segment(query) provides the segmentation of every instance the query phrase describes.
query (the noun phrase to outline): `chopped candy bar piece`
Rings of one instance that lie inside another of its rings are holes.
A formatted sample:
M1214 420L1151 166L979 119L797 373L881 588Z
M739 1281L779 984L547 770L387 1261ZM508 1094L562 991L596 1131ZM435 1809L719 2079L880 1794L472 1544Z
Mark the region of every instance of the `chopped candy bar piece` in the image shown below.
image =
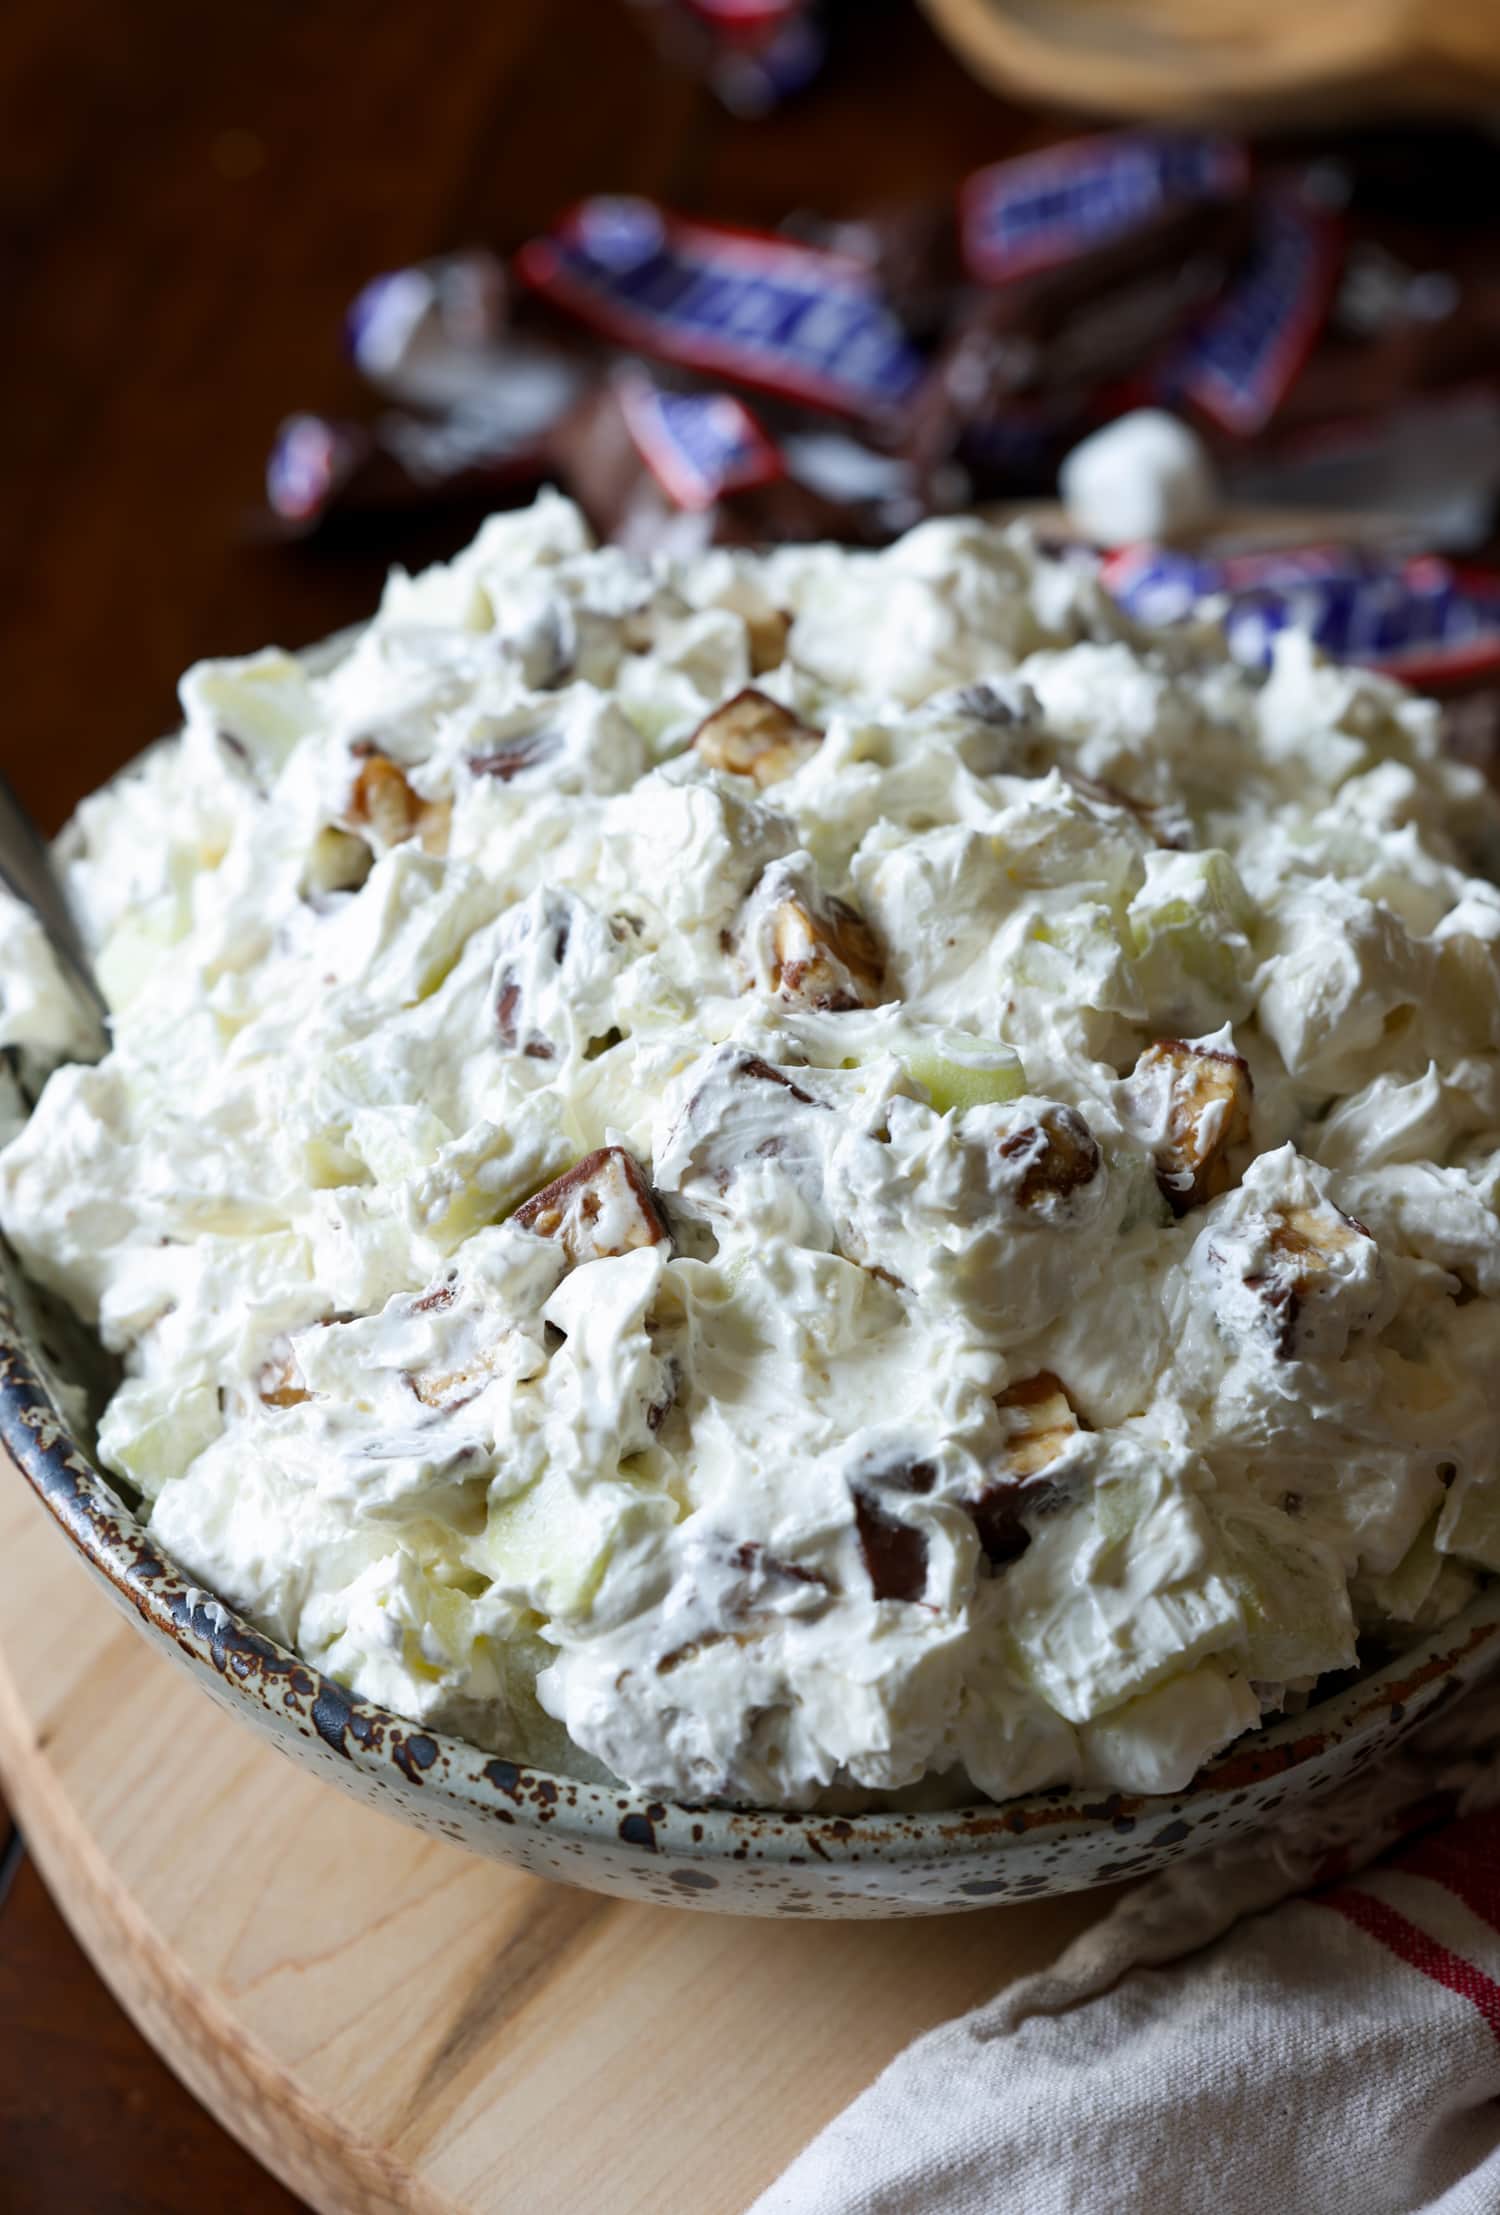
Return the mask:
M427 1407L451 1411L477 1396L498 1372L502 1356L501 1346L497 1344L481 1351L471 1365L442 1373L412 1372L406 1380L415 1396Z
M656 1663L656 1673L666 1676L710 1649L727 1643L749 1646L779 1619L819 1615L831 1595L828 1580L819 1571L773 1556L760 1541L733 1542L713 1534L692 1547L683 1610L690 1620L705 1624L688 1638L669 1647Z
M767 673L783 664L791 628L791 617L779 609L746 615L747 636L752 673L758 675Z
M1004 1474L966 1505L973 1518L983 1554L995 1569L1019 1558L1030 1544L1031 1534L1025 1518L1061 1504L1065 1495L1041 1474L1060 1458L1083 1427L1060 1379L1048 1370L1009 1385L995 1401L1007 1431L1002 1449Z
M521 733L500 746L469 758L470 771L476 776L491 777L503 783L509 783L524 772L537 767L562 753L564 743L561 733L555 729L544 728Z
M415 835L425 851L440 853L446 850L451 814L451 803L425 800L413 790L400 766L373 747L366 747L347 802L346 823L371 830L382 847L394 846Z
M299 888L301 896L316 907L326 895L357 890L368 878L374 859L372 849L364 838L335 825L325 825L317 834L308 852Z
M1137 1105L1149 1118L1154 1134L1158 1186L1178 1216L1229 1188L1232 1178L1229 1153L1249 1140L1252 1083L1247 1063L1233 1052L1170 1040L1157 1042L1140 1057L1129 1084Z
M1317 1308L1336 1299L1348 1278L1348 1262L1373 1243L1364 1228L1328 1202L1315 1207L1292 1205L1272 1218L1269 1239L1271 1266L1245 1282L1259 1293L1273 1320L1278 1351L1287 1359L1315 1352L1321 1335Z
M257 1393L264 1405L283 1409L307 1402L312 1397L303 1380L301 1371L291 1347L287 1344L279 1353L267 1359L262 1365L257 1378Z
M792 774L815 753L822 735L800 720L793 712L754 687L746 687L703 720L691 741L700 757L712 767L752 778L761 789Z
M1034 1121L1023 1124L1000 1142L999 1153L1014 1169L1013 1199L1024 1209L1047 1208L1055 1201L1065 1201L1092 1182L1101 1167L1100 1149L1083 1117L1069 1106L1048 1101Z
M650 1186L634 1157L621 1146L608 1146L591 1153L524 1203L512 1218L519 1226L560 1242L571 1266L611 1257L668 1240L669 1233Z
M655 1183L692 1219L735 1216L752 1190L783 1223L799 1215L805 1237L832 1239L823 1204L827 1149L831 1141L828 1103L799 1081L800 1071L787 1072L735 1046L725 1045L702 1060L691 1091L655 1156Z
M794 854L766 869L747 906L741 941L755 984L793 1006L831 1012L878 1005L884 990L884 960L869 924L848 904L821 892L810 858Z
M1052 1372L1044 1370L1010 1385L997 1397L996 1405L1006 1423L1005 1459L1008 1470L1017 1478L1032 1477L1052 1463L1078 1434L1081 1425L1064 1386Z
M1351 1339L1390 1314L1395 1290L1374 1237L1326 1196L1321 1173L1288 1145L1254 1158L1237 1185L1209 1206L1191 1256L1193 1272L1206 1289L1219 1333L1263 1364L1266 1344L1280 1359L1336 1364L1345 1358Z
M889 1514L870 1491L855 1490L854 1509L861 1554L876 1599L919 1602L924 1596L927 1578L928 1548L926 1536L920 1527Z

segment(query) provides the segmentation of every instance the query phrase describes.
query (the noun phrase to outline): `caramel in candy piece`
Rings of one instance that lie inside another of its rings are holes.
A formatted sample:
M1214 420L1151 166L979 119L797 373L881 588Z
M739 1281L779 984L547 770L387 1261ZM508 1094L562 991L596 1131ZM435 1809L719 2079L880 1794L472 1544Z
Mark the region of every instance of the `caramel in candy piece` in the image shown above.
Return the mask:
M354 749L362 758L349 795L345 820L352 826L371 829L383 847L391 847L415 836L426 852L446 852L451 815L451 801L425 801L412 787L401 767L366 741Z
M1100 1168L1101 1152L1086 1121L1077 1111L1061 1103L1047 1102L1033 1122L1024 1125L1002 1140L998 1149L1003 1159L1015 1165L1016 1178L1011 1195L1019 1206L1029 1209L1043 1207L1053 1200L1065 1200L1093 1181Z
M1233 1179L1228 1155L1249 1140L1252 1081L1246 1061L1232 1052L1168 1040L1156 1043L1139 1058L1133 1077L1145 1086L1163 1081L1169 1086L1166 1131L1155 1152L1158 1186L1178 1217L1229 1188Z
M303 1381L300 1368L290 1346L286 1345L283 1351L267 1359L262 1365L257 1378L257 1394L264 1405L283 1409L306 1402L312 1397Z
M810 758L821 742L821 735L788 709L754 687L746 687L712 713L699 726L691 742L701 759L710 767L751 778L761 790L790 776Z
M571 1266L618 1255L665 1241L670 1236L655 1197L638 1163L624 1147L610 1146L596 1150L539 1191L517 1210L513 1219L519 1226L559 1241Z
M498 1369L502 1353L502 1342L480 1352L471 1366L446 1372L413 1372L407 1374L406 1381L417 1398L428 1407L450 1412L478 1395Z

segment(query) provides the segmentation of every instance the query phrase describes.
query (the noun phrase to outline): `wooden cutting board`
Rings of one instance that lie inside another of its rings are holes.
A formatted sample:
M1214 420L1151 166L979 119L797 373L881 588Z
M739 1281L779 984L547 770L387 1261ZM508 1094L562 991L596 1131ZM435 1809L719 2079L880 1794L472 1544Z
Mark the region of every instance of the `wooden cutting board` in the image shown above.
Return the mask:
M0 1462L0 1779L53 1894L106 1980L176 2072L233 2133L320 2212L459 2215L739 2215L807 2140L915 2036L1050 1958L1106 1904L1102 1893L909 1923L819 1924L744 1920L608 1900L550 1885L419 1835L310 1776L223 1713L111 1607L14 1469Z

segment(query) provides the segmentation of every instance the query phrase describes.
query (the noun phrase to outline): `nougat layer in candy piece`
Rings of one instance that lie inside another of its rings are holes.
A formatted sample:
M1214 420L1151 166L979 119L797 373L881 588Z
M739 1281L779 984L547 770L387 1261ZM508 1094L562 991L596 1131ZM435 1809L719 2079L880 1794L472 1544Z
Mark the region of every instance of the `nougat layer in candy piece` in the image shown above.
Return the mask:
M591 1153L523 1203L512 1218L520 1227L559 1241L571 1267L668 1241L670 1234L656 1198L638 1162L624 1147L608 1146Z

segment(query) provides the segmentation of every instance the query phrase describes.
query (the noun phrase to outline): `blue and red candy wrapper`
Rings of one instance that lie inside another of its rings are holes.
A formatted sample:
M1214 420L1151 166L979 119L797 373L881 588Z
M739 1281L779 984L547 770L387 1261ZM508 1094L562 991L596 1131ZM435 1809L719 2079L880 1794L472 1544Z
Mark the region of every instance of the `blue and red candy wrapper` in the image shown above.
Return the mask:
M1242 268L1158 375L1163 398L1190 406L1237 439L1255 435L1274 418L1307 362L1325 324L1342 265L1344 242L1339 219L1288 184L1269 188L1259 201L1250 249Z
M1155 546L1136 546L1105 560L1101 580L1126 611L1150 625L1173 623L1194 615L1205 600L1222 601L1226 638L1236 658L1255 668L1268 665L1276 636L1289 628L1303 629L1330 657L1383 671L1419 688L1445 689L1500 677L1500 579L1462 570L1435 555L1396 561L1336 545L1208 559Z
M922 361L863 264L776 235L687 220L643 198L601 196L578 203L546 235L523 246L515 261L520 277L546 299L614 344L794 401L860 418L890 417L910 401L922 378Z
M1249 169L1244 150L1229 138L1197 134L1141 131L1102 133L990 165L973 174L960 190L960 234L965 264L976 281L991 285L1007 284L1085 257L1182 207L1238 199L1246 189Z

